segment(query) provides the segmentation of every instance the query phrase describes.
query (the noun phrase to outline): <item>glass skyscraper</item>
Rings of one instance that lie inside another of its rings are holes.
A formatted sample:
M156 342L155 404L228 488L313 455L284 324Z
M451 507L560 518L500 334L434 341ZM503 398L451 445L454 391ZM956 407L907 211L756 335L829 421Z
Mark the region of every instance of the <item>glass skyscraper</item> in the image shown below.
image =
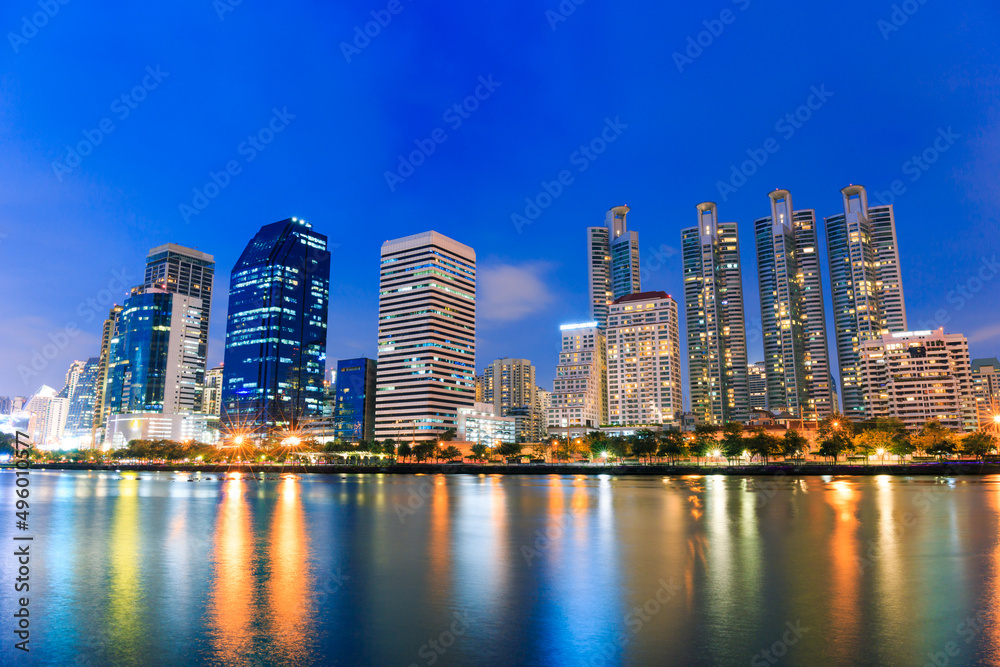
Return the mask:
M606 327L610 303L616 299L640 291L639 245L637 231L628 231L626 218L630 208L626 206L616 206L606 212L605 227L587 227L588 243L588 276L591 316L602 330Z
M377 366L376 361L368 358L359 358L338 361L337 369L334 412L335 428L335 437L344 442L370 441L374 439L375 397Z
M301 419L322 415L329 295L330 258L327 248L327 237L314 231L309 223L294 217L264 226L248 244L233 269L230 285L223 378L221 420L223 427L266 433L276 429L297 428Z

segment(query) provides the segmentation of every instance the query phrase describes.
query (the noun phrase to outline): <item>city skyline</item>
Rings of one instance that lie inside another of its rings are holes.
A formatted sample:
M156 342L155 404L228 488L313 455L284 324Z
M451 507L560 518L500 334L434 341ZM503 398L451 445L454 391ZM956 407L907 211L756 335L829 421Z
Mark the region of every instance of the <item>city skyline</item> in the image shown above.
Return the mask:
M114 274L160 243L171 242L215 254L221 291L241 249L254 226L296 214L327 228L336 265L330 316L346 333L330 333L329 358L375 357L378 244L430 227L478 249L482 303L496 315L478 324L482 359L516 356L534 360L542 386L550 386L555 366L555 341L543 336L515 351L508 343L519 330L554 331L561 323L587 320L582 227L598 225L609 205L629 204L631 226L640 232L643 288L681 295L678 231L698 201L716 201L727 220L740 222L744 274L756 275L750 223L767 213L765 193L785 187L821 218L839 209L839 189L852 182L867 185L873 202L894 200L911 329L937 323L968 336L974 357L1000 355L1000 324L985 305L1000 296L993 260L997 139L989 78L958 74L950 62L966 62L970 72L996 72L998 54L975 46L994 32L998 20L984 3L951 10L929 4L887 39L878 27L891 8L856 2L840 7L804 7L776 17L753 3L697 58L678 69L674 58L704 27L700 9L581 7L553 30L541 8L483 20L482 8L463 7L446 17L408 9L348 63L337 46L371 16L361 2L324 9L318 16L299 7L274 15L244 2L221 22L212 8L166 8L157 23L165 30L190 30L220 56L230 76L221 88L203 60L144 26L137 40L134 24L101 7L84 16L59 15L3 65L14 80L46 82L32 97L7 88L1 104L6 202L0 221L7 329L0 336L2 393L26 395L43 383L57 385L70 361L91 357L99 343L99 321L140 277L132 267L123 286ZM744 54L759 51L759 37L777 30L791 38L788 48L810 53L818 42L843 40L848 22L851 48L795 60L764 53L751 65ZM263 54L232 27L256 22L321 52ZM107 116L116 129L59 180L52 168ZM448 138L392 191L384 179L440 126ZM739 123L726 122L733 105L676 105L670 100L695 99L707 83L740 103ZM31 357L71 322L81 330L39 371L30 366ZM582 38L597 45L568 68L536 66ZM144 81L153 87L124 120L110 105ZM86 34L102 34L129 47L115 56L87 48ZM629 25L630 49L592 38L610 27ZM207 363L222 361L223 330L213 325ZM924 47L945 32L953 59L939 59ZM479 108L450 122L441 117L469 96ZM748 320L759 319L758 291L747 285L745 308ZM24 10L6 6L6 25L18 26ZM531 299L512 301L502 286L514 284ZM431 77L424 58L453 64ZM225 300L215 298L211 320L224 321ZM523 53L506 53L514 35L529 45ZM769 85L764 73L781 72L783 86ZM749 360L764 358L751 334ZM74 105L60 104L59 90L74 95ZM181 203L199 211L184 220ZM406 57L412 47L427 55L414 60ZM241 171L234 176L224 168L232 160ZM944 220L954 232L935 233ZM514 213L531 221L518 228ZM36 375L17 373L22 362Z

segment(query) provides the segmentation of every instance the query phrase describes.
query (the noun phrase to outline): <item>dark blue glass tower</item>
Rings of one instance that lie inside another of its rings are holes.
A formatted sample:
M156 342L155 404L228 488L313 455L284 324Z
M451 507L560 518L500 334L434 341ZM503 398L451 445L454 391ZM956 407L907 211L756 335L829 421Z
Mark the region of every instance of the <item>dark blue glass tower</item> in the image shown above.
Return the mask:
M222 395L221 422L224 427L268 434L276 430L297 428L301 419L321 415L326 351L330 262L326 236L316 233L308 222L292 218L264 226L249 243L233 269L230 285Z
M335 422L335 437L343 442L372 441L374 436L376 371L377 365L375 360L363 358L338 361L337 370L334 414Z

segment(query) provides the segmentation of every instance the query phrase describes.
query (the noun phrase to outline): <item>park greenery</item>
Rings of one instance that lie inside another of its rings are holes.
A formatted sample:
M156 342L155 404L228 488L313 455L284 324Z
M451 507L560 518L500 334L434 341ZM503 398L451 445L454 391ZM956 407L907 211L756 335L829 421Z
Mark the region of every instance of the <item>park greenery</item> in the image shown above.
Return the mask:
M511 463L529 459L557 463L581 462L679 465L683 462L738 465L804 461L808 456L828 462L899 463L911 461L940 461L957 456L982 461L998 453L998 435L983 430L959 435L932 420L915 432L907 431L897 419L878 419L855 423L845 415L834 414L818 423L813 439L794 429L768 429L729 423L720 428L701 424L692 432L640 429L630 436L611 435L595 430L583 437L553 437L534 443L475 444L465 450L456 445L454 430L448 430L434 442L413 442L389 439L349 443L303 439L292 446L274 437L257 446L223 447L197 442L134 440L121 449L107 450L31 451L31 458L37 461L160 463L351 463L355 464L428 463L458 461ZM0 434L0 455L13 453L13 436Z

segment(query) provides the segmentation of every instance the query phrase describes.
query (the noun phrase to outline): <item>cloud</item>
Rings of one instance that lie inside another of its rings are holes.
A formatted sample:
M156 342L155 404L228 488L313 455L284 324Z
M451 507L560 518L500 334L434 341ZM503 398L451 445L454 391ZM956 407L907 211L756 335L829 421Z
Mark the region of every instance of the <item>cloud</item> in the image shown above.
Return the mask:
M968 335L968 340L970 344L979 343L992 339L1000 335L1000 323L980 328Z
M547 275L553 266L545 262L530 262L519 264L491 264L483 265L478 268L478 277L477 312L478 318L484 321L515 322L542 311L554 302L555 298L550 289Z

